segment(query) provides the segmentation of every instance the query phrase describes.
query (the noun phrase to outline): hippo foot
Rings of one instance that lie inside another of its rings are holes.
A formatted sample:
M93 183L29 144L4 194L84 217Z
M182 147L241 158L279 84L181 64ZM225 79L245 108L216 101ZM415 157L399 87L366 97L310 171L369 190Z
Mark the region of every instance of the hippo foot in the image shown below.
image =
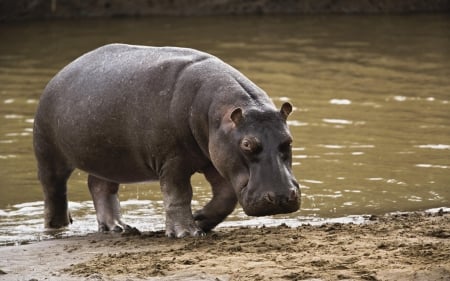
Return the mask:
M70 212L66 212L66 215L60 216L52 215L47 215L45 225L46 228L51 229L58 229L63 228L73 223L73 221Z
M98 230L100 232L106 233L107 232L112 232L119 233L123 232L127 233L128 232L132 232L135 228L132 227L122 222L117 222L115 223L109 224L103 223L99 223Z
M166 236L170 238L183 238L188 236L197 237L203 236L207 235L200 229L196 227L194 227L187 229L181 229L180 227L176 227L176 229L172 229L168 230L166 228Z
M195 237L206 236L205 232L198 227L193 220L189 223L175 223L167 222L166 220L166 236L170 238L181 238L189 236Z
M216 225L223 221L224 217L216 217L208 216L204 210L199 210L194 213L194 219L198 227L199 227L205 232L207 232L214 228Z

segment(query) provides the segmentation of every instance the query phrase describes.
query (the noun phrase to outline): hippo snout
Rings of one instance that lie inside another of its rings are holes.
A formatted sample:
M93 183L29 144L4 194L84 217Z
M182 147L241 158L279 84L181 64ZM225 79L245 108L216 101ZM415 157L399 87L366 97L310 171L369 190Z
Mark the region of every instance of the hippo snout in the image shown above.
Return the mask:
M246 200L247 204L244 205L243 208L246 214L252 216L261 216L290 213L297 211L300 207L300 189L296 186L291 188L290 188L283 192L275 191L268 191L264 192L254 200Z
M291 203L289 202L294 202L298 201L298 192L296 188L292 188L287 194L276 194L275 192L271 191L268 192L263 195L263 198L269 203L278 206L287 205Z

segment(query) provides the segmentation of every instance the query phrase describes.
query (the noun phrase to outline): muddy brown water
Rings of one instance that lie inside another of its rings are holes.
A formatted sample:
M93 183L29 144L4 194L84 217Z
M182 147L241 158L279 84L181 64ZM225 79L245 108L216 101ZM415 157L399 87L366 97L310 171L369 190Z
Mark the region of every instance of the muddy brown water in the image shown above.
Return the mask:
M302 210L293 214L268 218L249 218L238 208L224 225L257 225L284 222L292 223L365 214L418 210L450 205L450 35L450 17L446 15L415 15L411 16L326 16L296 17L226 17L126 19L32 22L4 24L0 26L0 242L47 238L43 228L43 209L41 188L36 178L36 166L31 146L33 117L41 93L46 84L59 69L83 53L106 43L116 42L160 46L181 46L199 49L218 56L238 69L264 89L278 106L288 100L296 107L288 122L294 137L294 172L302 187ZM125 220L145 230L161 229L163 225L163 208L158 183L123 185L120 191ZM86 185L86 174L75 170L69 184L69 201L75 223L61 235L82 234L96 230L95 214ZM193 177L194 195L193 209L198 209L210 199L210 189L201 175Z

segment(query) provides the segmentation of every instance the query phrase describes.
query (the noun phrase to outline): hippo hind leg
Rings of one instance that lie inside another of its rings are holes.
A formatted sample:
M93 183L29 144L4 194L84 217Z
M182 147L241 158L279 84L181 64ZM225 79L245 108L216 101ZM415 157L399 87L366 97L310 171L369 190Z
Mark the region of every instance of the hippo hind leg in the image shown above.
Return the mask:
M204 208L194 213L194 218L198 226L204 231L208 231L212 229L221 222L234 210L237 203L237 198L233 189L230 183L220 175L214 167L210 167L204 171L204 175L212 187L213 198L211 200Z
M110 182L91 175L88 175L88 186L95 206L97 219L100 232L112 231L117 232L136 230L123 222L121 219L120 206L119 200L117 195L119 187L119 183Z
M55 150L49 149L45 143L35 146L35 151L38 164L38 177L43 187L45 211L45 227L55 229L67 226L72 223L72 219L68 210L67 189L67 181L73 170Z

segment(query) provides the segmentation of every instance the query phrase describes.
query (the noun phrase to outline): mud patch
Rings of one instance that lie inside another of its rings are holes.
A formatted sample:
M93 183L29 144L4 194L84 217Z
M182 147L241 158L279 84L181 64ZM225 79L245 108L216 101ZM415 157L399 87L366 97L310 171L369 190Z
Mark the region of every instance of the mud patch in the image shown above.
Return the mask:
M221 228L201 238L170 239L165 237L163 232L137 233L133 235L107 234L91 234L87 236L53 240L12 247L0 247L0 272L2 280L148 280L200 280L223 281L240 280L244 281L265 280L413 280L450 280L450 213L410 213L374 217L366 223L360 225L335 223L318 226L305 225L297 228L290 228L286 226L255 228Z
M85 262L64 269L65 273L75 276L87 277L97 274L114 279L161 277L168 277L181 272L188 272L213 276L226 276L227 280L422 280L433 280L428 278L434 275L440 278L435 280L450 280L450 241L446 235L450 230L450 216L446 214L441 216L414 213L379 217L364 225L340 224L328 224L320 226L303 226L296 228L289 228L284 225L273 228L254 228L222 229L202 238L189 238L180 240L168 239L162 235L146 234L130 239L112 239L101 243L105 246L109 244L113 253L102 253Z

